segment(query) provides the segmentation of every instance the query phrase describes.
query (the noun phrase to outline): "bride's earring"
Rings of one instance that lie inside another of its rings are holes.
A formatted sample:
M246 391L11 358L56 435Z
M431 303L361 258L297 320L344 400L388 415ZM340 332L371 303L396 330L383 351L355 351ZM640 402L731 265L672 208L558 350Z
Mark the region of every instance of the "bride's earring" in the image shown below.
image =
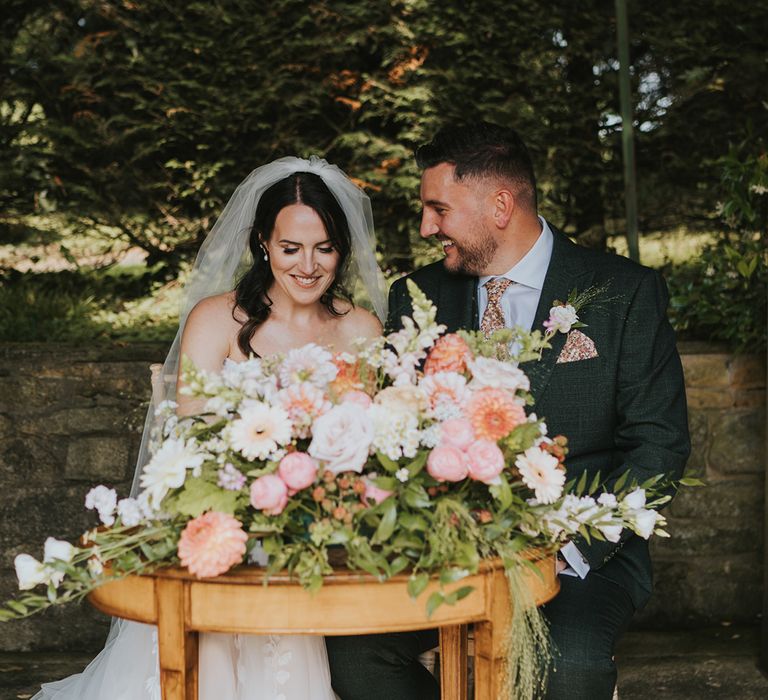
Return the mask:
M268 261L269 257L266 249L262 245L263 257L264 261Z

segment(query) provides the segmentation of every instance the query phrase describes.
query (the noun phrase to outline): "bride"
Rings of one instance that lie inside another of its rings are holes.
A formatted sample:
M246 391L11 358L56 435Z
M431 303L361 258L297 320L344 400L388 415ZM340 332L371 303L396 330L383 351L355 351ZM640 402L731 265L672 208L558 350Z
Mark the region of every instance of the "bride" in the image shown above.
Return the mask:
M383 280L375 259L370 200L339 169L314 156L308 160L285 157L257 169L238 187L202 246L187 285L179 330L153 391L153 406L176 397L180 356L188 356L198 367L219 372L226 361L240 362L252 355L267 356L314 342L337 351L352 351L355 339L379 336L386 308ZM199 652L199 700L334 700L324 639L311 636L262 636L201 634ZM116 619L103 650L82 673L44 686L34 700L160 700L156 627ZM142 467L148 459L148 442L154 426L154 411L150 408L132 493L136 491ZM194 400L180 395L178 413L192 413L199 409ZM366 296L379 318L352 303L352 291L357 298Z

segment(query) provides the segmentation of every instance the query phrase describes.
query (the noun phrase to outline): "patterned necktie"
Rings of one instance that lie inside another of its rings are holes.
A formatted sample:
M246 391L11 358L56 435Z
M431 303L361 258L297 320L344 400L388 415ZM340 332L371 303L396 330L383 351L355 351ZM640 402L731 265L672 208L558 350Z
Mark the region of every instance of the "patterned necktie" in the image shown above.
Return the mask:
M496 277L491 279L485 283L488 295L488 302L484 312L480 325L480 329L488 338L494 331L505 328L505 322L503 312L501 305L501 298L505 290L514 282L506 278L500 277Z

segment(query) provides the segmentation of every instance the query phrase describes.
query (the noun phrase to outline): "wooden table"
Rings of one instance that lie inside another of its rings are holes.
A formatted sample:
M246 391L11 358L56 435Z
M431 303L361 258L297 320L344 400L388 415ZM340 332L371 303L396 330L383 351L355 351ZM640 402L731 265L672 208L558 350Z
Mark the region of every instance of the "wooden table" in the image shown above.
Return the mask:
M265 587L263 569L241 566L219 577L199 580L181 568L166 568L149 575L131 576L105 584L89 595L92 604L106 614L157 626L163 700L198 700L198 633L207 632L250 634L306 634L330 636L404 631L439 627L440 637L442 699L465 700L467 696L467 623L475 623L475 699L494 700L500 697L505 658L505 634L513 613L505 574L499 560L484 561L478 573L453 585L458 586L472 585L476 590L453 606L441 605L429 620L425 611L426 599L439 585L433 581L415 602L407 595L407 574L399 575L383 583L368 574L339 570L326 579L321 591L311 595L285 575L273 575ZM552 557L534 561L541 576L527 570L525 576L538 606L553 598L560 589Z

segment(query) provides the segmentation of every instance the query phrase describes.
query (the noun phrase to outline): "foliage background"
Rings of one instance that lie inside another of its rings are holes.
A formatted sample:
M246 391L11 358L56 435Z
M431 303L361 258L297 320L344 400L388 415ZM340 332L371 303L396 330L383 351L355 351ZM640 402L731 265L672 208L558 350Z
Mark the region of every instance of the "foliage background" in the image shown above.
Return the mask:
M0 226L3 282L0 336L8 338L54 338L82 334L164 336L170 326L156 313L234 187L253 167L283 155L320 153L358 180L372 195L382 263L391 272L404 271L435 256L418 238L418 174L411 152L446 121L481 117L518 128L531 147L538 173L543 215L587 246L606 247L623 233L623 194L614 3L607 1L437 0L303 0L183 2L179 0L5 0L0 25ZM689 262L677 284L678 266L668 268L679 328L695 336L721 337L738 346L764 342L766 194L756 190L765 174L765 134L768 76L763 27L768 26L768 6L721 0L688 0L684 3L632 0L629 5L641 230L663 238L715 233L714 247L729 236L733 266L718 272L728 254L712 252L718 283L735 269L758 306L749 341L719 330L732 316L722 312L694 315L699 278L712 264ZM727 209L737 197L734 176L755 216L728 218ZM758 260L749 275L738 272L738 263L749 257ZM734 158L730 182L725 159Z

